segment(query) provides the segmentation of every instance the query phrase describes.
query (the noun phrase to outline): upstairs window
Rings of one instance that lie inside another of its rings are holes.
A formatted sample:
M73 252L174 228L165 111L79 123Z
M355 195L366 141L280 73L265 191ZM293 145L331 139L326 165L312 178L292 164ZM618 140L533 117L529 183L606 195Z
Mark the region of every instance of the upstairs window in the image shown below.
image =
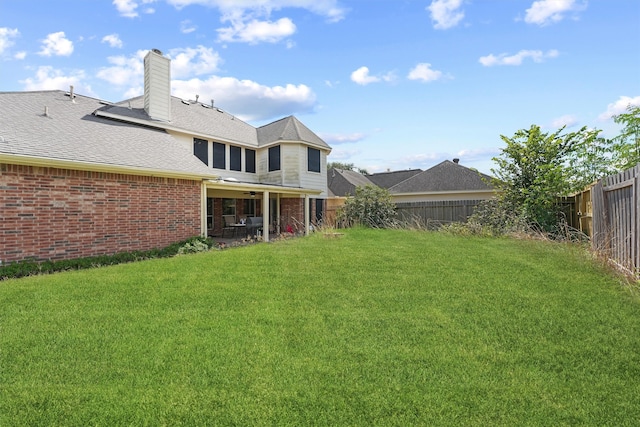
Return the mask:
M197 138L193 138L193 154L205 164L208 165L208 141Z
M256 171L256 151L251 149L245 149L245 172L250 173L255 173Z
M320 154L320 150L308 147L307 151L308 151L307 155L308 159L308 171L313 172L320 172L321 170L320 158L321 158Z
M212 167L218 169L226 169L226 159L225 148L226 148L224 144L213 142L213 163Z
M241 157L241 148L236 146L230 146L230 170L235 171L241 171L241 164L242 166Z
M281 169L280 145L269 148L268 154L269 156L268 162L269 166L269 171L277 171Z

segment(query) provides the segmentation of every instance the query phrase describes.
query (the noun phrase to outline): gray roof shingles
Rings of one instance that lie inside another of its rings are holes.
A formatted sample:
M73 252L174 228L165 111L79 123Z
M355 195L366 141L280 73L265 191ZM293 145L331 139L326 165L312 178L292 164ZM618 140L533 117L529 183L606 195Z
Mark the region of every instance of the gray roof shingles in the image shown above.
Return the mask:
M174 128L183 130L187 133L203 134L218 139L257 147L258 141L256 129L252 126L232 115L216 107L212 107L208 104L204 104L190 100L184 100L171 96L171 121L166 124ZM144 109L144 97L140 96L111 105L103 106L100 111L121 116L149 122L149 124L162 126L162 123L152 120Z
M474 191L491 190L494 188L486 182L491 182L491 177L474 170L453 162L446 160L388 189L392 194L409 193L443 192L456 191Z
M216 176L212 170L201 162L187 149L166 132L94 116L92 112L105 106L99 100L79 95L72 100L64 91L38 91L34 92L0 92L0 153L97 165L108 165L143 170L156 171L206 177ZM48 117L43 113L48 106Z

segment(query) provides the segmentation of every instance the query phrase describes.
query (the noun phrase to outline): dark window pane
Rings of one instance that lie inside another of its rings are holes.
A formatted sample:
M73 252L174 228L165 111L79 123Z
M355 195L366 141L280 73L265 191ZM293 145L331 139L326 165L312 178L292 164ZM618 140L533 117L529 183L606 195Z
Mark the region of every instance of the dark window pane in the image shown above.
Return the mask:
M241 148L236 146L230 146L230 170L237 171L241 171Z
M315 172L319 172L321 171L320 166L320 150L311 148L308 148L308 171Z
M208 142L205 140L194 138L193 143L193 154L204 163L208 165Z
M256 171L256 151L251 149L245 149L245 171L249 173L255 173Z
M225 149L225 145L224 144L213 142L213 168L220 169L226 169Z
M281 166L280 157L280 146L276 146L269 148L269 171L275 171L280 170Z

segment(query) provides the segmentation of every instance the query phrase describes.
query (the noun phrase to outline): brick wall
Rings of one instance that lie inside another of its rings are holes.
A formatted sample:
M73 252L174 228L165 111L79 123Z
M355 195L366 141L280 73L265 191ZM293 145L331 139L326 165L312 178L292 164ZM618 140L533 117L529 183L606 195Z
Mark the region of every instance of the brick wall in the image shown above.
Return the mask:
M199 181L24 166L0 164L0 261L4 263L30 258L39 260L76 258L127 251L157 248L200 234L200 223L201 185Z

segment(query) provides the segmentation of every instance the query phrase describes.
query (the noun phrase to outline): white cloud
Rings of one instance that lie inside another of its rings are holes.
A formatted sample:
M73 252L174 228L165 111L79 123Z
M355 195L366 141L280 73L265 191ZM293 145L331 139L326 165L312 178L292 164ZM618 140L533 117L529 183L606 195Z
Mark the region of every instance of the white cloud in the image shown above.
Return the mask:
M218 53L209 48L200 45L196 48L183 48L173 49L169 51L167 56L171 59L171 73L173 78L186 78L197 75L209 74L218 70L218 66L222 61Z
M19 33L18 29L12 29L5 27L0 27L0 56L9 48L14 45L14 39L18 37L20 33Z
M127 57L122 55L109 57L107 59L112 66L103 68L98 71L97 76L113 85L121 87L124 86L137 86L143 80L144 70L143 60L148 51L146 50L138 50L134 55Z
M125 97L138 96L142 90L140 83L144 78L144 58L149 50L140 50L128 57L123 55L107 57L107 61L112 65L98 70L97 76L115 86L129 88L125 93ZM199 46L195 48L178 48L170 50L167 55L171 60L171 78L184 78L211 73L217 70L221 60L218 54L210 48Z
M411 80L419 80L425 82L429 82L436 81L443 78L444 74L440 71L431 69L431 64L427 63L418 63L409 73L407 78Z
M534 62L539 63L549 58L555 58L559 56L559 52L556 50L550 50L546 52L539 50L520 50L517 54L509 56L508 54L504 53L496 56L492 54L479 58L479 62L484 66L509 65L515 66L516 65L521 65L526 58L531 58Z
M121 16L132 18L139 16L137 10L140 4L144 5L153 3L157 0L113 0L113 3ZM148 7L144 9L144 13L150 14L155 12L154 8Z
M180 22L180 31L184 34L188 34L193 32L197 30L197 26L193 24L190 20L184 20Z
M434 22L434 28L439 29L447 29L456 26L464 17L464 13L461 9L462 4L462 0L433 0L431 4L427 8L431 14L431 18Z
M251 12L254 16L264 16L268 17L272 11L287 8L300 8L308 10L316 14L326 17L329 22L337 22L343 19L347 12L347 8L341 7L338 0L167 0L168 3L178 8L182 8L190 5L197 4L220 9L226 15L245 15L247 11Z
M14 56L15 59L22 60L26 58L27 54L27 52L23 51L19 51L21 52L17 52Z
M256 44L261 42L276 43L294 34L296 30L295 24L288 18L282 18L275 22L267 21L251 20L247 22L240 20L233 20L231 27L218 29L219 40L225 42L242 42L252 44Z
M563 19L567 13L580 11L586 9L586 0L583 4L577 0L538 0L533 2L532 6L526 10L525 22L542 26L559 22Z
M250 121L266 120L296 113L305 113L313 111L316 101L316 94L306 85L300 85L288 84L284 86L266 86L250 80L241 80L230 77L211 76L207 79L176 80L172 81L172 94L185 99L193 99L195 94L199 94L202 101L214 99L216 104L243 120Z
M103 37L101 41L104 43L108 43L111 47L117 48L121 48L123 45L123 43L119 37L119 35L114 33L115 34L110 34Z
M43 40L42 50L38 53L40 55L49 57L54 55L57 56L69 56L73 53L74 47L72 42L67 39L64 32L56 32L48 35L46 39Z
M69 86L73 85L76 92L85 95L94 96L90 86L83 83L86 78L86 73L82 70L78 70L74 71L70 74L65 74L61 71L49 66L40 66L37 70L34 78L28 78L19 82L24 85L24 90L28 91L43 90L69 90Z
M553 120L551 124L552 128L556 129L560 128L564 126L568 128L574 127L578 124L578 120L576 116L574 115L564 115L562 116L557 118Z
M330 145L336 145L359 142L367 137L367 135L363 133L340 134L320 133L318 135L326 142Z
M369 75L370 71L368 67L364 66L352 72L350 77L352 81L360 85L366 85L383 81L388 82L393 82L396 78L393 72L388 73L383 75L375 76Z
M629 106L640 106L640 96L633 97L625 96L620 96L619 99L614 102L609 104L606 111L599 115L599 119L604 121L609 119L616 115L626 113Z

